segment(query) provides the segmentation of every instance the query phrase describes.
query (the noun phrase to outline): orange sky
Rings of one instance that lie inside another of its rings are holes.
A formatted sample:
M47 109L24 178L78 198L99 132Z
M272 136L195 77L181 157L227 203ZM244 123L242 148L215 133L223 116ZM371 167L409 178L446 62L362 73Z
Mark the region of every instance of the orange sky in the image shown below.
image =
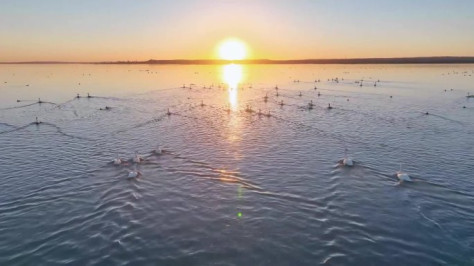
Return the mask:
M471 11L474 10L474 1L444 1L434 0L407 1L381 1L376 5L368 0L354 2L349 0L333 1L255 1L243 0L199 1L185 0L166 3L159 1L114 1L112 6L110 2L94 1L53 1L39 2L31 0L7 0L1 2L0 15L0 61L43 61L47 60L76 61L137 60L160 59L201 59L216 58L216 45L226 38L235 37L246 42L250 58L293 59L316 58L393 57L416 56L474 56L474 35L470 32L474 25Z

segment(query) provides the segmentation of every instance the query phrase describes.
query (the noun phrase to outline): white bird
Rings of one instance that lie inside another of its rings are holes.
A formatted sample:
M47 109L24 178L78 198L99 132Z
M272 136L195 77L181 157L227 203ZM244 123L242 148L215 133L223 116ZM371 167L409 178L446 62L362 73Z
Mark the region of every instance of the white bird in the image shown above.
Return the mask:
M137 152L135 152L135 156L133 158L133 162L135 163L139 163L144 160L143 159L143 158L137 154L139 153Z
M117 159L116 157L113 161L114 165L119 165L123 162L122 161L118 155L117 153Z
M396 172L397 178L398 178L400 182L406 181L410 181L411 182L412 180L408 174L403 172L402 171L402 167L400 163L400 170Z
M162 154L163 152L163 151L161 147L161 146L160 144L157 148L157 149L154 150L154 153L157 154Z
M131 171L129 171L128 176L128 178L136 178L142 175L140 171L138 171L135 169Z
M342 161L342 164L345 166L349 166L349 167L353 166L353 160L349 157L347 155L347 147L345 150L345 155Z

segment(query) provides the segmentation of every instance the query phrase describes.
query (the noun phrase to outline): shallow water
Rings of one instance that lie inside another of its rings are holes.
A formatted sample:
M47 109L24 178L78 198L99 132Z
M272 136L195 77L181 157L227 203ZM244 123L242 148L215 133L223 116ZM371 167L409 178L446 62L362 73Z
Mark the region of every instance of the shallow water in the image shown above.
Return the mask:
M2 168L0 203L0 265L54 265L68 263L79 265L345 265L425 265L474 263L474 117L474 98L465 98L468 92L474 94L474 65L290 65L244 66L53 65L1 65L0 70L0 161ZM139 164L112 165L112 160L118 156L129 161L136 151L146 160ZM414 181L400 184L394 175L401 165ZM345 147L356 164L351 168L341 166L338 161L343 158ZM127 173L135 168L143 174L139 179L127 179ZM258 115L259 108L265 114L270 111L271 117ZM306 108L311 99L315 105L312 110ZM161 145L163 154L153 153ZM35 116L43 123L34 125ZM244 111L249 104L254 112ZM268 103L262 99L268 93Z

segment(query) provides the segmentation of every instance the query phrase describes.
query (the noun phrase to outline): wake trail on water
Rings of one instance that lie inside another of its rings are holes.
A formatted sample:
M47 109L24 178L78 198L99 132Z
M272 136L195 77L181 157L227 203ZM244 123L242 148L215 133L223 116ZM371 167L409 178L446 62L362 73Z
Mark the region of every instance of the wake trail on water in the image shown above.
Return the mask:
M96 140L84 137L77 136L70 134L66 133L58 126L52 123L45 122L41 122L38 124L37 124L34 122L18 127L16 127L13 129L5 131L0 132L0 135L5 134L6 134L22 130L34 125L38 127L42 125L46 125L55 128L58 133L64 136L71 138L90 141L94 141Z

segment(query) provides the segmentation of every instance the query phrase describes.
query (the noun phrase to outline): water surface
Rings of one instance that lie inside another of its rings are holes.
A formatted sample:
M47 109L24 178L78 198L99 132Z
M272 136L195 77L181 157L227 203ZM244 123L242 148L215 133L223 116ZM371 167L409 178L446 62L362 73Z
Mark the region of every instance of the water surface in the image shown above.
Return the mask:
M474 98L465 98L468 92L474 94L474 65L315 65L239 66L69 65L1 65L0 70L0 161L2 168L0 203L0 265L55 265L67 263L78 265L404 265L474 264L474 162ZM136 151L147 160L139 164L113 165L112 160L118 156L129 161ZM401 165L414 181L400 184L394 175ZM351 169L338 164L346 149L356 164ZM140 179L127 179L128 172L135 169L143 173ZM160 155L153 153L160 145L165 151ZM42 124L32 124L37 116ZM315 104L313 109L307 108L310 101Z

